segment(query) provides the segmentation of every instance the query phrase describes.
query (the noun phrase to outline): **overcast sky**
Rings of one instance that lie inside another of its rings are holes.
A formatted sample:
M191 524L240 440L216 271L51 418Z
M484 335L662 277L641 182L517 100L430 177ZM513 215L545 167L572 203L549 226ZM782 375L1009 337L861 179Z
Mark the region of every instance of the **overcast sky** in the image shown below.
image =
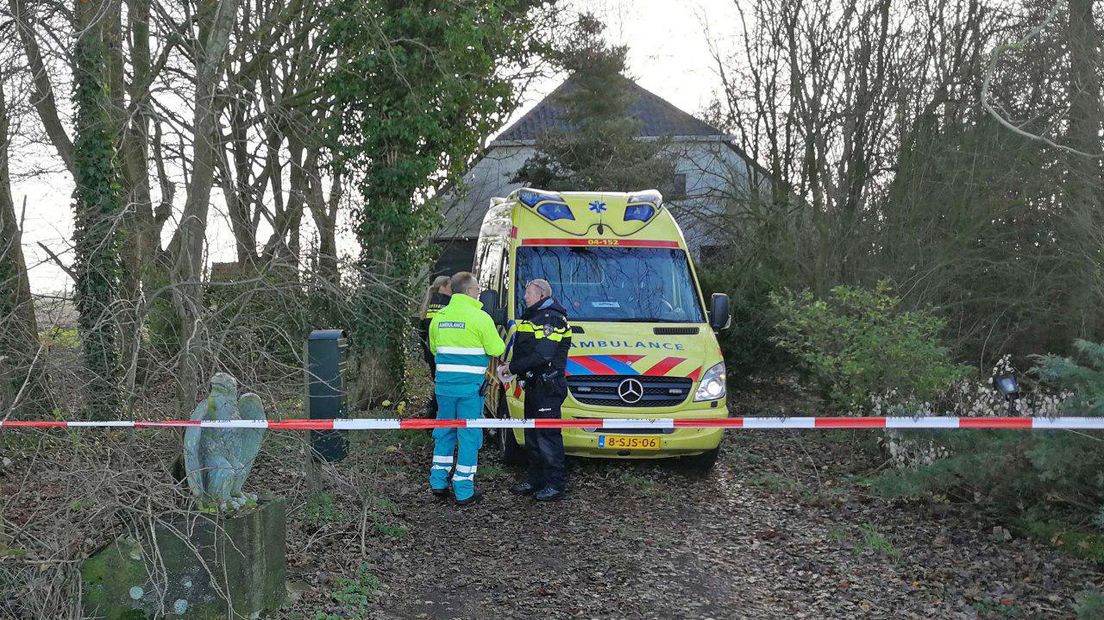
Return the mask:
M607 25L607 36L612 42L629 45L629 74L642 86L696 116L710 101L719 84L709 51L710 37L727 47L736 23L732 0L594 0L586 3ZM72 287L72 283L38 246L39 241L67 259L72 230L72 215L69 200L73 185L66 174L13 186L17 212L25 195L27 203L23 240L33 290L37 293L46 293ZM223 212L213 208L209 239L211 261L234 260L233 240ZM525 103L513 117L522 115L557 86L561 77L535 83L523 96Z

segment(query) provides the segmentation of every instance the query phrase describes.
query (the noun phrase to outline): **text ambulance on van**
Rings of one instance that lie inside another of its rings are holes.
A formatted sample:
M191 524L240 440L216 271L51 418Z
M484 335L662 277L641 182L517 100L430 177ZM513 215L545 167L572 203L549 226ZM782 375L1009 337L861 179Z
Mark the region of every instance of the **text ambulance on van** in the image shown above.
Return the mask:
M484 290L483 305L510 338L513 321L524 312L524 283L542 277L550 282L556 298L565 306L572 329L572 346L566 369L569 394L562 408L563 418L706 418L727 416L724 363L714 331L728 327L728 296L715 293L708 317L681 230L663 205L660 192L618 193L551 192L521 188L506 198L495 198L484 220L476 252L475 271ZM562 430L565 448L568 454L598 457L654 458L679 456L704 469L713 465L723 434L723 429L652 429L608 431L570 428ZM486 405L490 416L523 418L524 389L515 382L488 391ZM521 430L498 430L499 446L507 462L523 459Z

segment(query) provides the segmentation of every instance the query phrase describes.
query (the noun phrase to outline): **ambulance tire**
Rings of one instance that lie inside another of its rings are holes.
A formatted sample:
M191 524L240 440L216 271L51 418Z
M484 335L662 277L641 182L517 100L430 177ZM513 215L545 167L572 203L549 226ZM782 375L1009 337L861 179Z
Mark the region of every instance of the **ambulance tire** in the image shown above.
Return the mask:
M678 460L678 464L683 470L692 475L704 476L709 474L717 462L720 451L720 445L717 448L695 455L680 457Z
M513 429L497 429L497 436L500 460L507 465L524 465L527 461L527 455L525 450L517 441ZM505 394L500 394L497 407L496 417L500 419L509 419L509 412Z

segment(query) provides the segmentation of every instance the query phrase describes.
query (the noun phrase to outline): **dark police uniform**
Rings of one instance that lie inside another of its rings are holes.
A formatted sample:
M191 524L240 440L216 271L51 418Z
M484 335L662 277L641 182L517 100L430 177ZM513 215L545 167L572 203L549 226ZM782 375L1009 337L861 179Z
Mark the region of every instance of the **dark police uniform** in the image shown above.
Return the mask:
M419 322L418 333L424 359L429 366L431 375L431 383L436 377L436 367L435 358L429 347L429 329L433 318L441 309L448 305L451 297L440 293L433 293L427 307L426 312ZM436 395L432 394L423 415L427 418L435 418L438 409Z
M545 298L525 310L516 326L514 350L509 367L510 372L524 381L524 418L560 418L562 404L568 392L565 371L571 337L566 310L552 298ZM565 483L565 459L561 429L527 429L525 431L525 444L529 457L529 483L538 490L550 488L563 492Z

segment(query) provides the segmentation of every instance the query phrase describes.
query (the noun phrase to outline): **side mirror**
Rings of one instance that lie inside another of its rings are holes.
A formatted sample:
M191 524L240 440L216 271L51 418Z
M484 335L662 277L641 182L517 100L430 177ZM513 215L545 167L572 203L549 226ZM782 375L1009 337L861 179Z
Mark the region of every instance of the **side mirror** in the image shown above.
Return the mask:
M491 317L496 325L501 326L506 326L506 309L499 307L498 295L496 291L490 290L485 290L480 293L479 301L483 304L483 308Z
M713 293L711 299L711 307L709 319L710 325L714 331L718 331L726 329L730 326L732 317L730 311L730 300L727 294L721 293Z

